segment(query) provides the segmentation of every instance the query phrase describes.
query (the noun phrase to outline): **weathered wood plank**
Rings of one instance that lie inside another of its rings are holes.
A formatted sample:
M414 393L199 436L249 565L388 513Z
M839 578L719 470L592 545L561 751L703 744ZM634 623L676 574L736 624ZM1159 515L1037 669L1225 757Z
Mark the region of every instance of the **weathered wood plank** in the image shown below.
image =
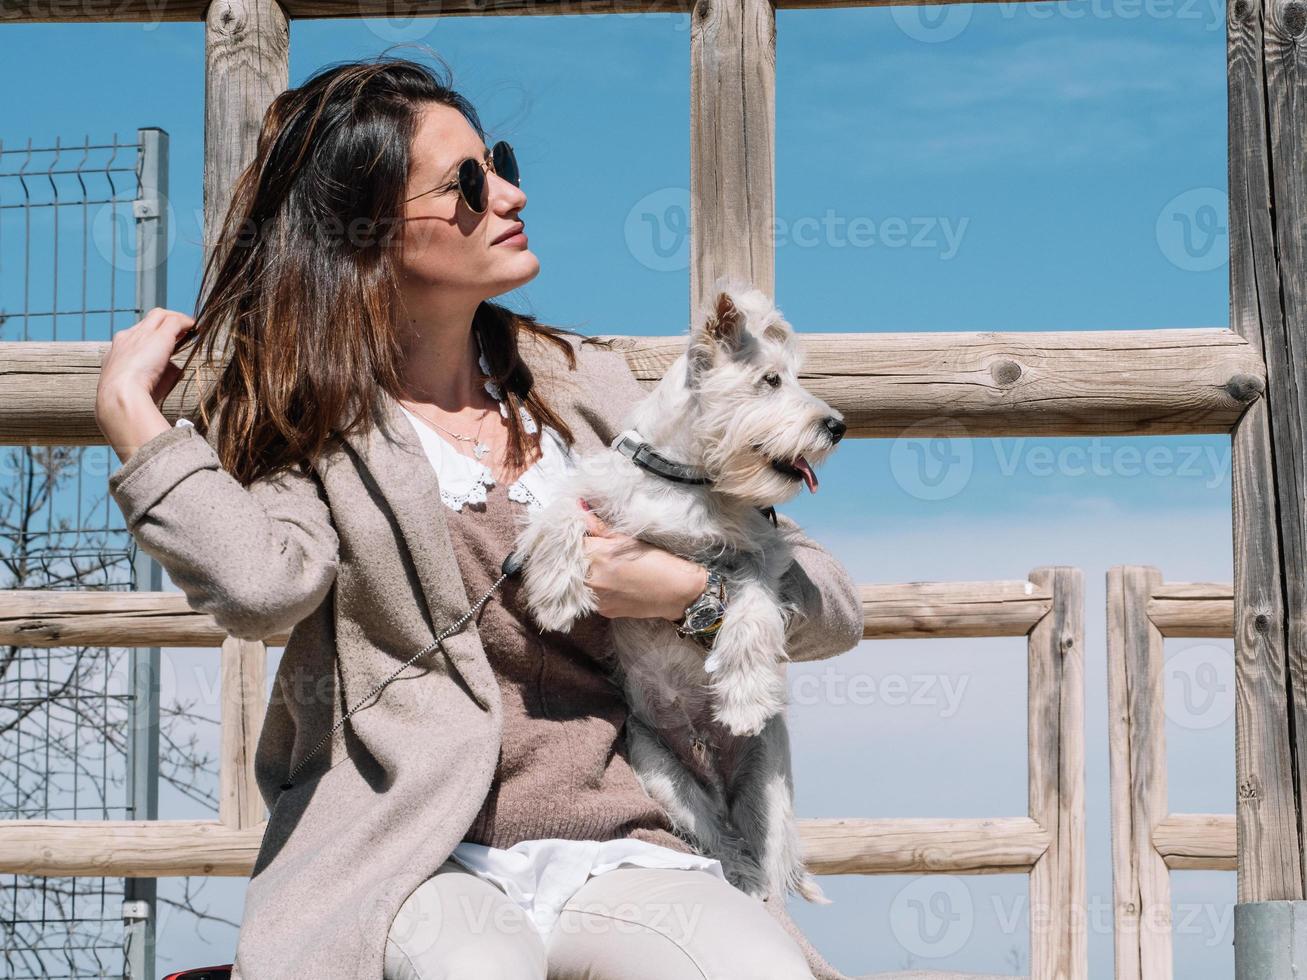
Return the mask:
M870 639L1023 636L1052 608L1052 596L1047 590L1027 581L923 582L862 585L861 590L865 618L864 637Z
M183 593L58 590L0 590L0 643L35 647L98 646L220 647L227 635L210 616L191 609ZM285 636L278 638L277 646L285 643Z
M1051 566L1034 569L1028 576L1033 585L1052 595L1052 608L1030 632L1028 642L1028 765L1030 817L1050 834L1050 846L1031 869L1029 888L1032 919L1030 948L1032 976L1086 980L1088 972L1086 889L1084 770L1083 604L1083 574L1077 567Z
M800 375L809 388L844 412L852 436L877 437L1170 434L1226 431L1264 388L1261 362L1233 332L1221 329L1161 329L1157 330L1017 333L802 334L807 359ZM614 338L638 378L651 385L662 376L684 347L680 337Z
M1232 331L1214 329L1162 330L1031 333L806 334L805 384L844 413L852 436L880 438L946 436L959 437L1227 433L1250 402L1258 401L1264 383L1257 351ZM104 444L94 418L94 392L106 342L35 343L0 343L0 444ZM649 387L659 379L683 348L682 338L614 338L637 376ZM162 404L168 419L194 411L199 384L179 385Z
M0 869L5 873L48 876L122 877L211 876L248 876L252 870L266 823L235 830L217 821L179 820L125 821L59 820L0 821Z
M228 637L209 615L191 610L183 593L56 590L0 590L0 642L35 647L78 646L153 646L218 648ZM880 583L860 586L865 618L864 637L879 639L941 637L1023 636L1053 604L1049 593L1029 582L950 582ZM264 639L269 646L285 645L289 633L278 633Z
M1276 396L1253 403L1234 431L1232 468L1234 563L1233 606L1236 695L1236 807L1239 861L1237 894L1239 902L1303 899L1306 894L1302 864L1301 787L1294 783L1294 754L1301 760L1307 731L1301 664L1303 653L1301 574L1302 499L1299 478L1304 450L1301 432L1303 365L1286 361L1293 353L1302 362L1300 280L1306 272L1292 238L1301 237L1304 218L1301 181L1304 98L1301 41L1289 37L1279 25L1288 5L1275 0L1229 0L1227 10L1230 326L1266 358L1268 387ZM1290 328L1283 303L1291 303L1297 319ZM1290 551L1301 557L1285 579ZM1288 703L1288 674L1293 673L1294 704ZM1296 484L1298 499L1286 498Z
M167 820L147 821L0 821L0 872L57 876L249 875L266 823L235 830L217 821ZM1048 846L1049 836L1030 818L980 819L800 820L805 859L816 874L925 873L983 874L1014 873L1028 870Z
M690 27L690 320L696 319L696 311L713 300L714 281L722 275L749 282L769 295L774 294L775 142L775 8L771 0L700 0L692 7Z
M264 823L267 817L267 809L255 779L254 755L266 712L267 649L264 642L227 637L221 646L219 794L219 821L234 830L246 829Z
M274 0L214 0L203 8L205 24L205 76L204 249L206 262L215 242L237 178L254 157L265 109L289 84L289 27L287 10Z
M968 819L902 818L888 819L809 819L799 821L806 865L816 874L915 874L919 873L996 874L1028 871L1049 846L1050 835L1033 819L1019 817Z
M1164 860L1169 869L1235 871L1236 867L1236 823L1234 814L1170 814L1153 829L1152 836L1154 847Z
M1228 583L1208 583L1162 582L1157 593L1148 600L1148 616L1161 631L1164 637L1179 637L1230 638L1233 632L1233 586Z
M1164 654L1162 634L1147 616L1148 598L1160 589L1161 571L1148 566L1113 566L1107 576L1107 621L1110 785L1113 874L1115 966L1117 980L1166 980L1172 972L1170 882L1166 864L1153 846L1152 828L1167 815L1167 795L1162 678Z
M393 18L496 15L521 16L658 13L690 13L692 0L412 0L290 0L282 5L289 17L296 19L389 17ZM203 20L207 4L202 0L21 0L0 0L0 24L27 23L175 22ZM780 0L774 5L779 9L825 9L896 5L937 5L968 0ZM1010 2L1006 0L980 0L980 2Z

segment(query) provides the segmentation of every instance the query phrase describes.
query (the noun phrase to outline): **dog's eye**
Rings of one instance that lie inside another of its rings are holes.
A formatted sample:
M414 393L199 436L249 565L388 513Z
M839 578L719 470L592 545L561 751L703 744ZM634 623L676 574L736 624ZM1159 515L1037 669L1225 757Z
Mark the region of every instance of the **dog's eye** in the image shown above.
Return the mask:
M775 372L769 372L763 376L763 380L771 387L776 388L780 386L781 382L780 376Z

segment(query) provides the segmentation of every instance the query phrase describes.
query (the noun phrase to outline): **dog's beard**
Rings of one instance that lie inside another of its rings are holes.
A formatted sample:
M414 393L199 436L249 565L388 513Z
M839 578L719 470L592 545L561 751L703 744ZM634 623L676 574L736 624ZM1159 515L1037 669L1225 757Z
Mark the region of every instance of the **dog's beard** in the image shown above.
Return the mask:
M807 485L809 492L817 492L818 480L814 469L830 452L829 448L815 447L793 455L776 455L775 450L749 448L718 460L713 488L718 492L758 506L776 505L792 499Z

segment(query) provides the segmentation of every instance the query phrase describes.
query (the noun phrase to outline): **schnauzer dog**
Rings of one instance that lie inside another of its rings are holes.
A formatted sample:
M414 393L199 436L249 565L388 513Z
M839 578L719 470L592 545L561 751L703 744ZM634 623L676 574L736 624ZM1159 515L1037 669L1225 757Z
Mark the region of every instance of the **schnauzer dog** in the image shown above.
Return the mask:
M788 732L784 721L787 630L797 609L783 587L793 551L771 508L807 488L817 490L814 468L829 455L846 430L841 414L803 388L796 377L802 356L794 332L770 299L758 289L722 279L715 300L696 320L685 351L628 418L629 427L609 449L579 458L566 487L525 525L514 552L523 557L522 596L531 615L543 629L564 631L597 606L586 581L585 518L578 497L612 528L716 569L725 585L726 607L710 648L664 619L616 618L610 623L618 681L631 707L627 733L630 761L646 791L666 808L677 833L720 862L730 882L758 898L794 891L811 901L827 901L802 862L794 808Z

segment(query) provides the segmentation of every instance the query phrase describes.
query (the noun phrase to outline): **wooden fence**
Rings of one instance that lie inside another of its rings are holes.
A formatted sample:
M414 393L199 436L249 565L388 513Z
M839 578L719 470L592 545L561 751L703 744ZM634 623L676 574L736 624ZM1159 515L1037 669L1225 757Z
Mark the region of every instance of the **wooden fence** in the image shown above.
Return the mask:
M807 819L801 825L807 863L816 874L1029 874L1031 977L1086 979L1083 694L1083 584L1080 569L1059 566L1034 569L1028 581L936 582L863 586L864 637L874 639L1021 636L1027 637L1029 806L1027 815L968 819L895 818ZM267 816L253 776L253 752L264 714L266 645L284 645L285 634L254 642L226 636L209 615L191 611L183 594L14 590L0 593L0 642L46 647L68 644L221 648L220 806L217 820L99 821L41 820L0 822L0 872L55 876L248 875L254 864Z

